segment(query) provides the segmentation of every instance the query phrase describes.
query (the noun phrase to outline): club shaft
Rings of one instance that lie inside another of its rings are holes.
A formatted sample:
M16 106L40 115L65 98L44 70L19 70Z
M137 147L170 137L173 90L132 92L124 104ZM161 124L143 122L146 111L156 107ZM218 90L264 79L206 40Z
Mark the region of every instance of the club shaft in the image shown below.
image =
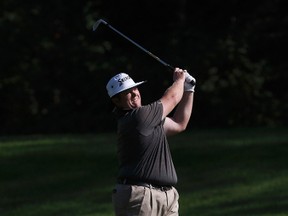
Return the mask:
M101 19L94 24L93 29L95 31L101 22L107 26L112 30L130 42L146 53L153 58L168 68L169 70L174 71L175 69L175 68L158 57L140 45L128 37L118 30L116 29L105 21ZM189 81L192 85L196 85L195 84L194 80L189 80L188 83Z
M143 47L125 35L121 32L116 29L112 26L110 24L106 23L107 26L115 32L122 36L123 37L136 46L149 55L165 66L172 70L174 70L174 67L173 67L164 61L162 60L158 57Z

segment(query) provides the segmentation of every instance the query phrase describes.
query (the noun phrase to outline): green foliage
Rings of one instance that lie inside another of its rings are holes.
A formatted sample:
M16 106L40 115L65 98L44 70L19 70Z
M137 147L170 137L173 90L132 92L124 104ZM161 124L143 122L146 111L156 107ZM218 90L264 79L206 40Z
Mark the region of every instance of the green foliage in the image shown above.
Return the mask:
M247 44L242 45L231 38L227 38L227 39L219 41L215 51L208 56L206 62L208 69L207 77L200 87L201 90L208 96L212 98L207 104L211 109L215 110L219 107L226 106L218 112L218 117L220 114L222 120L229 125L234 126L239 124L246 125L274 125L280 122L276 122L279 117L280 103L279 99L266 84L271 80L272 73L271 69L265 60L261 60L258 62L252 62L249 56Z
M287 52L284 48L287 43L287 15L283 1L266 0L260 4L237 1L217 3L210 0L193 3L186 1L154 1L151 8L151 2L114 2L98 0L94 1L49 1L45 2L31 1L21 3L10 0L2 0L0 10L0 44L2 55L0 62L0 92L1 104L0 108L1 134L10 133L30 133L106 131L112 129L111 109L105 88L106 83L111 76L121 71L128 72L135 79L149 80L149 89L144 89L145 101L150 102L159 98L172 80L163 66L102 25L96 32L92 32L92 25L98 18L103 18L148 49L173 65L187 68L197 79L195 110L195 126L202 127L212 126L283 125L287 124L288 95L286 90L287 70L287 62L283 55L278 54Z

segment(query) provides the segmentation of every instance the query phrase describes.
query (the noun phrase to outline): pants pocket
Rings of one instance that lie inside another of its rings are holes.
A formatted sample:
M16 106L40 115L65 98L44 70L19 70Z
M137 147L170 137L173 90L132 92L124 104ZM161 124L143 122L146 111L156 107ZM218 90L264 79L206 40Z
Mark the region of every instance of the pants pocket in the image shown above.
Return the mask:
M112 194L112 199L116 216L127 215L140 215L140 213L145 195L145 188L140 186L121 185L117 185Z
M112 201L116 215L121 215L125 213L122 213L126 210L129 205L129 201L131 196L131 186L127 185L116 185L112 192Z
M139 212L141 208L141 206L142 206L145 195L146 188L142 186L132 186L131 195L129 202L129 207L134 209L136 210L137 208Z

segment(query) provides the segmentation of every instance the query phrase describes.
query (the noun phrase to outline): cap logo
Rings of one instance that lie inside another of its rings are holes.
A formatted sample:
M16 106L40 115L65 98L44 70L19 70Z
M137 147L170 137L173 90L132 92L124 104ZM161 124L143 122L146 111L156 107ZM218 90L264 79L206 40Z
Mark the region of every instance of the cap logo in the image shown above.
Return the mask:
M128 89L133 88L142 84L143 83L145 83L145 81L143 81L135 83L131 77L128 74L124 73L119 73L111 78L108 82L106 86L106 89L111 99L114 95L115 95L127 90Z
M128 77L130 76L125 76L127 77L124 77L120 79L118 79L119 87L123 85L124 82L132 78Z

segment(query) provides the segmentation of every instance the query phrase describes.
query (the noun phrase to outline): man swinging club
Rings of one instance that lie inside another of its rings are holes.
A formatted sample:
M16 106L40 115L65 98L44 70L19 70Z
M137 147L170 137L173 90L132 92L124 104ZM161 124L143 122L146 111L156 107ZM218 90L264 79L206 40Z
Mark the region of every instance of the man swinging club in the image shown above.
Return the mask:
M119 165L119 172L116 185L112 195L112 199L116 216L177 216L179 207L178 203L179 195L175 187L177 180L177 175L173 163L167 139L167 136L177 134L185 130L189 121L192 112L194 91L196 80L185 71L179 68L175 68L173 75L173 84L168 88L160 99L147 105L141 105L141 95L137 87L145 82L134 82L128 74L122 73L118 74L111 78L106 86L108 94L115 106L114 113L117 119L117 133L118 137L117 150ZM186 76L192 77L193 82L184 81ZM175 109L173 116L167 116Z

